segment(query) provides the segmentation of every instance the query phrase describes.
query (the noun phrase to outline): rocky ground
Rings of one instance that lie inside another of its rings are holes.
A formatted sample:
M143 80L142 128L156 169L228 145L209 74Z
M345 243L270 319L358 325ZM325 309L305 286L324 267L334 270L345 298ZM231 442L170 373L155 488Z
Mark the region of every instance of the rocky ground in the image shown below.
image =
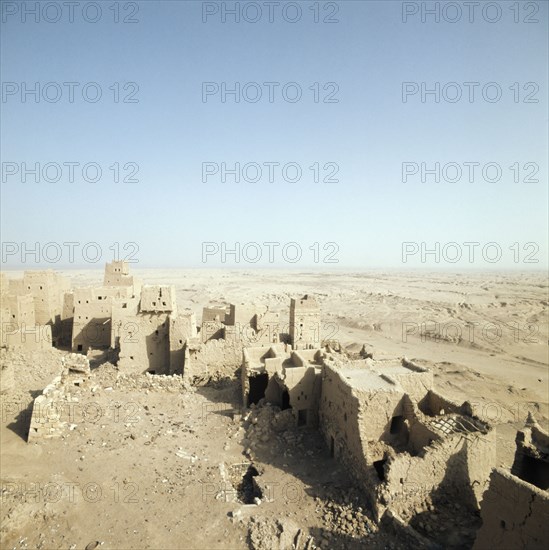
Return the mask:
M73 549L100 547L104 549L159 548L247 548L266 549L363 548L403 548L393 536L379 531L371 518L367 506L343 469L331 458L317 431L288 429L287 414L269 406L253 409L242 416L239 383L229 380L216 382L215 387L189 388L178 376L120 375L109 362L92 369L90 379L75 390L68 428L61 437L26 443L32 400L60 370L62 351L26 354L2 351L1 362L16 365L14 390L2 393L2 548Z
M189 388L178 377L120 376L104 355L93 358L91 378L77 390L69 428L61 438L27 443L31 403L60 371L62 351L25 354L1 351L0 362L13 370L13 385L1 394L1 455L2 500L0 548L80 549L275 548L409 548L373 523L369 509L346 472L330 456L317 432L287 429L285 413L263 406L242 415L239 382L220 378L207 387ZM139 271L146 283L175 283L180 308L193 308L200 320L201 307L226 302L268 304L286 315L290 298L307 293L315 295L322 305L325 335L338 340L346 353L358 353L365 342L375 355L405 356L433 370L436 389L455 401L472 400L480 416L497 427L497 466L509 467L514 457L516 430L522 428L530 410L545 427L549 418L548 335L548 300L545 274L481 274L315 273L196 271ZM451 503L428 502L409 519L419 532L452 547L470 548L470 533L478 518L468 518ZM69 273L75 286L101 283L100 272Z

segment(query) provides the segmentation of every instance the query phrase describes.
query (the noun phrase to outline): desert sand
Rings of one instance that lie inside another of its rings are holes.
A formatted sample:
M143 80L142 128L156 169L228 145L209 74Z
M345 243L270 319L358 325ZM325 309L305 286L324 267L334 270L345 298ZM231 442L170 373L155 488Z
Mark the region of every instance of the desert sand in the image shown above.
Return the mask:
M244 456L240 441L245 430L239 416L240 392L237 382L219 381L203 388L187 388L170 380L165 388L151 376L117 381L115 368L98 357L91 362L95 389L93 397L82 395L82 403L93 403L97 415L75 413L74 429L59 439L27 444L31 402L59 371L59 349L40 354L2 351L2 360L15 363L14 390L2 395L1 455L2 491L1 548L87 548L269 548L278 517L288 532L294 524L324 548L405 548L395 537L376 528L348 475L331 457L317 433L305 432L280 449L274 442L269 452L257 457L263 479L273 480L273 496L258 506L233 504L217 497L223 484L225 466L230 477ZM256 270L133 270L146 283L176 285L178 307L193 309L199 322L203 306L231 303L265 304L286 314L291 297L312 293L322 305L323 338L337 339L345 351L357 354L365 344L378 357L406 357L433 371L437 390L460 403L469 399L480 415L497 429L497 466L510 467L513 460L516 430L522 428L529 410L546 430L549 418L548 289L545 273L476 273L368 271L363 272ZM73 287L101 283L101 270L62 272L72 278ZM458 538L450 547L463 547Z

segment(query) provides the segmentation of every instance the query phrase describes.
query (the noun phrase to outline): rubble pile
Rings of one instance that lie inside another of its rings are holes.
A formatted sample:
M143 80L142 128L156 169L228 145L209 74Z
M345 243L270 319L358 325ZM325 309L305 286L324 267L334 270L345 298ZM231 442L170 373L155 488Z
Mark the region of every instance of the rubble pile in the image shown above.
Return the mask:
M73 430L76 426L71 419L71 410L80 400L79 395L83 388L88 384L90 375L90 367L88 359L84 356L77 354L69 354L61 357L62 373L46 386L41 395L34 400L28 438L29 442L36 439L58 437L62 436L66 430Z
M480 523L478 516L468 512L460 503L437 503L427 499L423 506L416 506L415 510L405 512L402 516L418 533L442 544L447 547L453 547L462 545L466 547L471 547L474 541L476 532Z
M243 444L248 453L254 450L259 446L266 445L273 447L277 444L282 443L287 447L289 445L298 445L302 443L303 437L302 433L295 428L295 422L291 409L280 410L280 408L261 401L258 405L252 404L249 412L245 415L243 419L245 423L246 433Z
M363 540L367 537L378 532L378 526L373 520L367 504L362 493L355 487L342 488L333 486L326 488L327 492L323 494L323 498L316 497L316 510L323 519L324 523L324 531L321 542L321 548L330 548L334 545L330 543L332 538L344 536L350 538Z
M297 524L288 519L273 519L255 516L250 519L248 526L248 541L252 550L313 550L317 548L314 544L313 538L302 531Z
M354 538L362 538L376 531L373 522L367 516L362 507L356 507L351 504L339 504L329 501L324 505L323 515L327 531L340 535L344 535Z
M172 393L192 392L193 389L189 382L179 375L153 375L149 373L143 374L119 374L116 379L115 384L118 389L131 390L164 391Z

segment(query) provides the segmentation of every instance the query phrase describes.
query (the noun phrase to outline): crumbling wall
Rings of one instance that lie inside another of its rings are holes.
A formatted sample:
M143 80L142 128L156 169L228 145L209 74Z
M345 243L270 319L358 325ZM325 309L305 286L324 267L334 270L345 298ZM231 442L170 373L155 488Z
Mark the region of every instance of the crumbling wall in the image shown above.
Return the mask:
M66 430L75 427L71 424L74 414L74 404L79 400L71 394L72 389L83 384L90 377L90 368L88 359L84 356L79 354L70 354L62 358L61 374L52 381L34 401L28 437L28 442L32 442L40 439L58 437L62 435Z
M314 427L318 425L318 404L320 399L321 387L321 369L308 364L298 367L292 367L284 369L281 377L288 391L290 404L292 408L297 426L304 425Z
M421 412L429 416L436 416L441 414L455 413L460 414L464 412L470 412L463 409L461 405L452 401L431 389L425 395L418 403Z
M256 321L256 331L255 340L258 345L266 345L283 341L284 336L283 329L279 313L270 311L266 311L266 312L257 316Z
M538 488L499 468L492 470L489 488L482 501L481 510L482 526L478 532L473 550L483 550L487 548L524 548L536 550L546 549L549 545L549 493Z
M234 326L245 326L252 325L255 329L257 316L265 311L265 307L261 308L261 309L254 305L246 304L230 304L228 314L225 318L224 324Z
M445 438L439 438L426 448L421 456L412 456L408 453L389 453L385 467L385 481L379 488L379 502L389 505L399 514L403 509L412 509L418 504L422 503L426 495L444 494L447 499L454 500L474 509L479 509L483 493L488 487L490 472L496 461L495 431L491 430L486 434L478 433L465 436L458 434Z
M290 308L290 318L289 329L291 342L294 349L320 348L321 342L321 317L319 305L313 297L306 295L299 299L291 299Z
M204 307L202 314L202 324L206 322L212 321L216 321L221 323L225 323L225 320L228 314L226 307L222 306L216 307Z
M177 309L176 302L176 296L175 287L172 285L144 285L141 290L140 312L163 313L176 313Z
M259 373L267 373L270 379L277 373L282 373L282 364L285 354L285 344L275 344L270 346L244 347L242 353L241 383L242 389L242 404L247 407L250 387L249 377ZM270 380L266 390L265 398L269 401L280 406L282 389L279 385L273 386L274 380Z
M517 432L516 439L516 451L514 461L511 469L511 473L516 476L529 483L534 485L543 490L549 490L549 434L541 428L531 413L529 413L525 428Z
M118 367L120 371L127 373L143 373L147 371L156 374L169 374L170 365L169 320L169 313L157 313L141 312L137 315L129 317L122 322L119 342L120 348Z
M170 374L183 374L183 370L185 361L185 350L187 339L195 339L197 335L196 319L194 313L188 311L183 314L179 314L175 316L170 315L169 336L170 358Z
M104 279L103 286L123 286L134 287L134 294L138 294L141 286L139 280L130 275L129 264L127 261L113 261L105 265Z
M184 378L195 383L201 380L206 381L212 377L233 377L237 369L241 366L242 362L243 347L241 343L235 342L229 342L222 339L218 340L210 340L205 343L199 342L198 339L189 340L185 353L185 360L183 374Z

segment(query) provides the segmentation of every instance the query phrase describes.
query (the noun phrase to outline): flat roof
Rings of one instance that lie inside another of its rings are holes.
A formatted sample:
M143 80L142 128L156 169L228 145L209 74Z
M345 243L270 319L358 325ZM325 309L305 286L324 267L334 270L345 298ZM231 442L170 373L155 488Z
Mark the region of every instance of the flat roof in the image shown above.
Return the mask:
M336 373L339 374L343 381L352 387L361 390L369 391L374 390L385 390L390 391L395 389L395 385L382 378L377 372L369 369L344 368L335 370Z
M374 359L373 368L377 370L381 373L388 374L409 374L417 372L403 365L401 361L397 360L391 361L375 361Z

